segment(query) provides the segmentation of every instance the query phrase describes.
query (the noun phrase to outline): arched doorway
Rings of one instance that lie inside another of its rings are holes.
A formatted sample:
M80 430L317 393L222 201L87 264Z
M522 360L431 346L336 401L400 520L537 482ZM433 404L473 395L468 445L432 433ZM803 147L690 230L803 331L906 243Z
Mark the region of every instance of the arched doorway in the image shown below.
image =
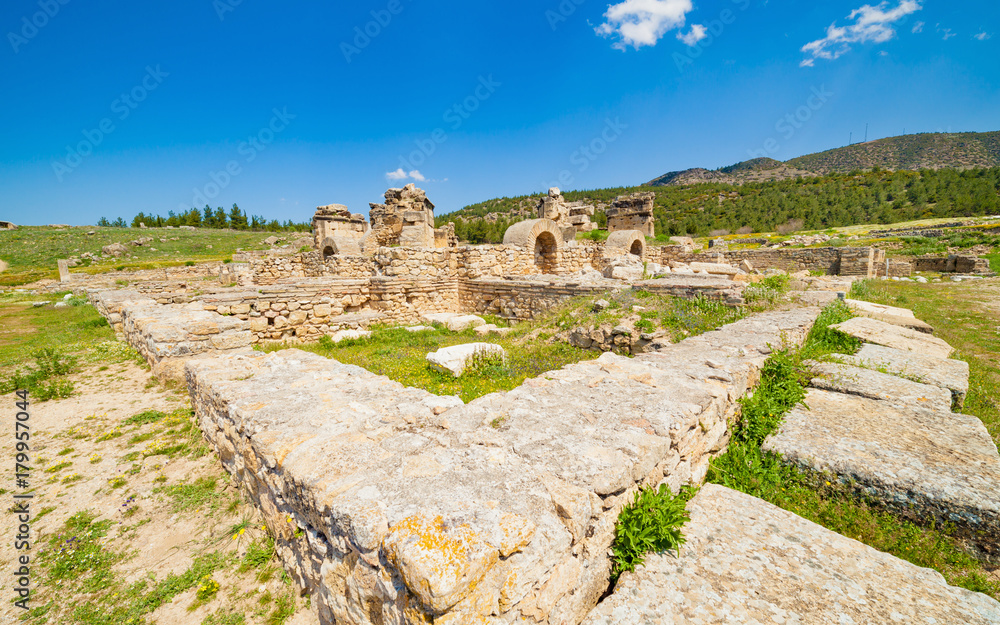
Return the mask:
M541 273L547 273L551 274L556 273L558 265L558 244L556 239L552 232L546 230L541 232L536 238L534 244L534 260Z
M637 240L638 241L634 241L630 249L630 254L638 256L643 256L644 251L642 242Z

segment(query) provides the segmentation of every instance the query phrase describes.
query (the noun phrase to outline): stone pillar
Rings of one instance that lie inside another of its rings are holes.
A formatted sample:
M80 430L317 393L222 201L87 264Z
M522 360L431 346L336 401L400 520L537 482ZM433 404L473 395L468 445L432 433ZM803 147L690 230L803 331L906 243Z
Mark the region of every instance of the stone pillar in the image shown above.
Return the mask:
M69 272L69 260L58 260L57 265L59 274L59 278L60 282L67 282L71 281L71 276Z

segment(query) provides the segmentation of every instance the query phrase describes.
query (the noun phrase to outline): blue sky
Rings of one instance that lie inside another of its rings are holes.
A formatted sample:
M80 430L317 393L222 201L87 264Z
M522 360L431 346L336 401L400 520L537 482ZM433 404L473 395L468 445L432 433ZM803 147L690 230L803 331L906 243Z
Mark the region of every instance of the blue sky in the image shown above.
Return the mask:
M639 184L674 169L723 166L764 154L783 160L863 139L867 122L870 139L912 132L1000 130L1000 6L992 1L893 0L882 4L788 0L626 0L616 3L583 0L483 3L378 0L337 7L305 2L267 3L257 0L176 0L168 4L70 0L8 0L0 10L0 83L3 87L0 151L0 219L23 223L93 224L100 216L130 218L139 211L164 214L191 205L232 206L270 218L307 221L318 204L340 203L362 213L390 187L416 181L438 206L438 215L487 198L540 192L554 184L568 190Z

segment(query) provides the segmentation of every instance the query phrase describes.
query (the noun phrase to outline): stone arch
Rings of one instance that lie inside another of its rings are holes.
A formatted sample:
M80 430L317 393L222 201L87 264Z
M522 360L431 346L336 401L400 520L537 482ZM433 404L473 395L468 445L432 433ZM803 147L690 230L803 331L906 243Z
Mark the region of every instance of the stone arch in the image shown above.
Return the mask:
M534 252L534 262L541 272L551 274L557 273L558 269L560 250L563 240L563 235L557 224L550 219L538 219L520 222L507 229L504 238L504 245L520 246Z
M645 258L646 244L645 237L641 230L628 230L614 232L610 234L606 242L606 247L609 252L614 253L626 253L637 256L640 258Z
M320 249L324 262L330 257L336 255L360 255L361 251L357 240L343 237L326 237L320 246Z

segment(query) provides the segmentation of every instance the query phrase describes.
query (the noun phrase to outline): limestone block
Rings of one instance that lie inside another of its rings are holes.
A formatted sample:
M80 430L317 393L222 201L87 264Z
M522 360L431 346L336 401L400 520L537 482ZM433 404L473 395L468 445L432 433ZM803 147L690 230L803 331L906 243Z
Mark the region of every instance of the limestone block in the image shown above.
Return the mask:
M838 355L838 360L844 363L881 370L947 389L951 392L954 407L962 408L969 386L969 365L964 360L942 359L930 355L895 349L878 345L867 344L854 356Z
M734 276L739 273L738 269L727 264L715 263L692 262L688 265L694 272L703 272L712 275L721 275Z
M289 324L293 326L297 326L302 324L306 321L308 317L308 312L300 310L296 310L291 312L288 316L288 320Z
M860 339L868 343L873 343L896 349L924 354L944 359L948 358L954 350L951 346L941 339L913 330L897 326L874 319L863 317L856 317L849 320L829 327Z
M679 553L650 554L642 567L621 577L612 594L587 616L582 625L633 625L639 623L687 624L692 623L774 623L779 614L781 622L805 625L825 625L833 623L945 623L983 625L1000 622L1000 603L984 595L948 585L939 572L919 567L835 533L759 499L710 483L687 505L691 519L684 529L687 542Z
M250 320L251 326L251 330L254 332L263 332L267 330L268 326L267 317L260 317L254 318Z
M947 413L952 410L952 398L950 390L933 385L921 383L872 370L848 365L832 363L807 362L815 376L810 383L812 387L884 401L899 405L907 405L915 408Z
M802 406L794 407L776 433L766 440L763 448L783 455L787 461L818 471L829 471L885 507L925 522L932 517L940 524L953 523L957 532L994 555L1000 555L1000 457L989 433L978 418L959 414L894 406L886 402L810 388Z
M446 325L451 332L460 332L469 328L475 328L486 324L486 321L482 318L475 315L458 315L447 320Z
M506 360L506 352L501 346L488 343L467 343L443 348L427 354L426 358L432 369L451 374L455 377L460 377L464 372L466 368L474 358L498 356Z

